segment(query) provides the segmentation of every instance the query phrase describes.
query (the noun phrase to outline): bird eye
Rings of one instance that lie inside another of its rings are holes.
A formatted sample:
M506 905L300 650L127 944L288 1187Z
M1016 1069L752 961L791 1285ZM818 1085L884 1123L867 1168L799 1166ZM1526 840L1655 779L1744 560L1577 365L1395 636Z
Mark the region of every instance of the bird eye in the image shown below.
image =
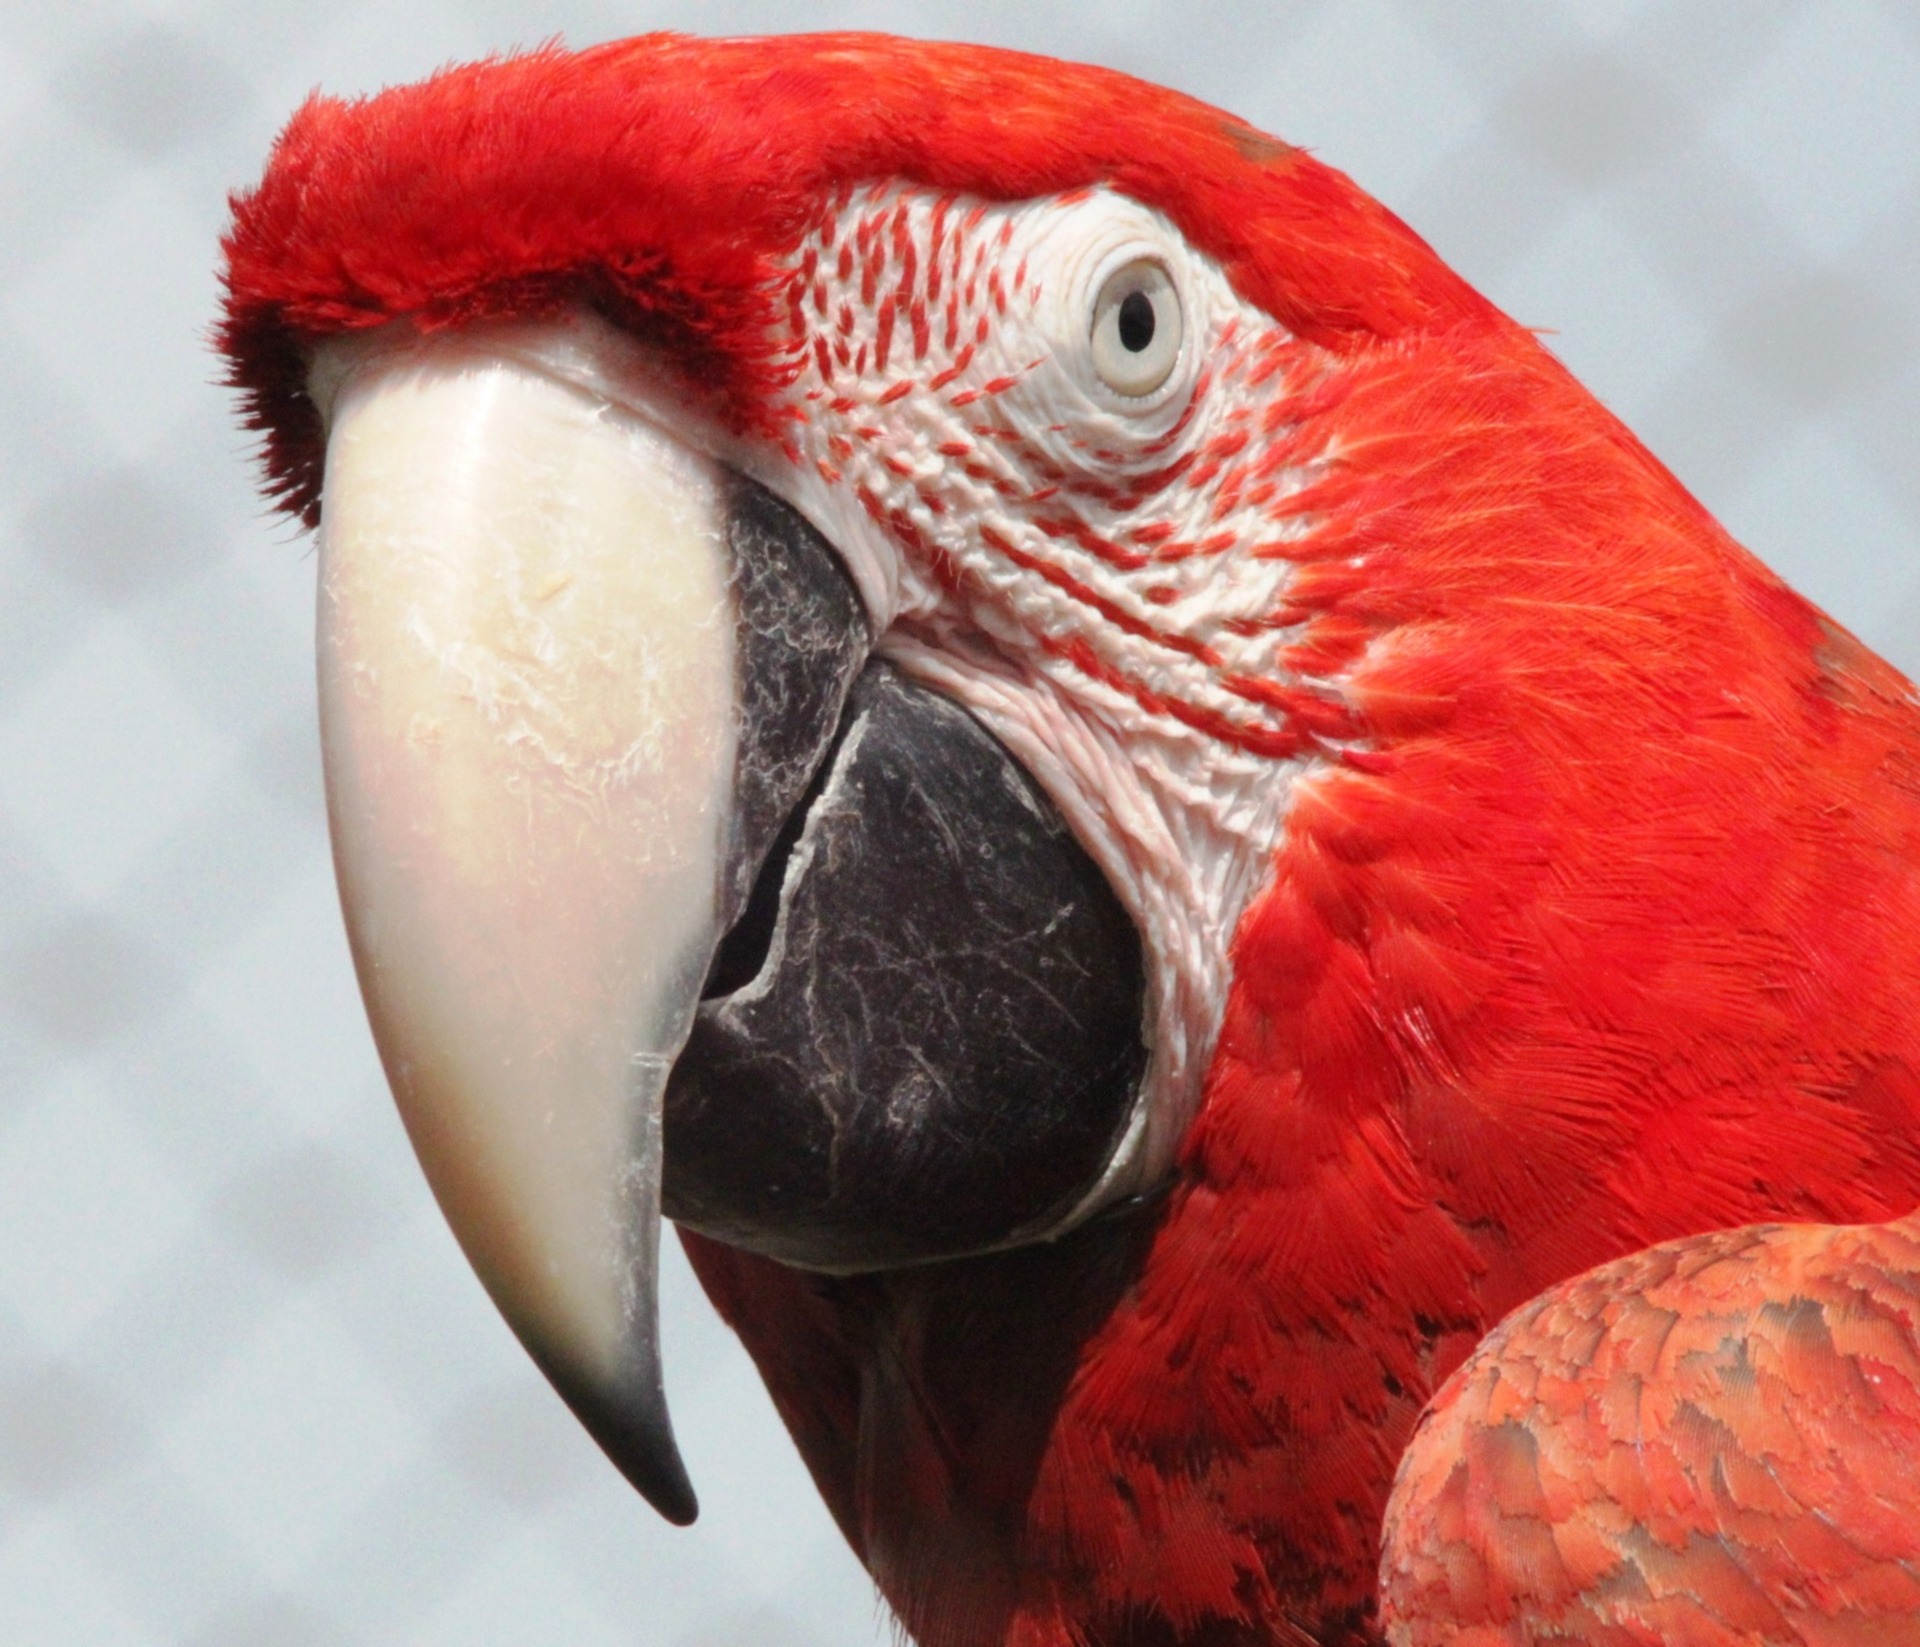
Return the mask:
M1180 354L1183 324L1179 295L1166 269L1156 261L1141 258L1112 273L1103 284L1093 306L1090 341L1093 364L1104 384L1119 394L1133 398L1149 395L1167 380Z

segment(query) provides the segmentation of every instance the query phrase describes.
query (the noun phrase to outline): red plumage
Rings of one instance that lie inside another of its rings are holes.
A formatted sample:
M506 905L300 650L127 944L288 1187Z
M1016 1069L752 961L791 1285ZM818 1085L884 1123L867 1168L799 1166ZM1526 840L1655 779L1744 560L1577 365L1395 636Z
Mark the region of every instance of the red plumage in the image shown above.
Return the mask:
M704 405L736 429L765 433L780 368L777 267L842 190L881 178L1006 200L1106 183L1159 209L1302 343L1262 435L1338 456L1292 503L1289 665L1340 684L1313 736L1331 756L1298 786L1271 881L1239 925L1226 1019L1174 1183L1050 1245L891 1275L829 1280L689 1237L700 1277L753 1353L835 1516L917 1638L932 1647L1371 1641L1378 1525L1397 1459L1431 1393L1500 1316L1576 1271L1674 1236L1771 1219L1884 1220L1920 1201L1920 717L1910 685L1762 569L1529 335L1472 293L1410 232L1336 173L1203 105L1100 71L964 48L843 37L711 44L664 38L476 66L357 105L316 99L293 122L259 191L236 201L224 338L289 508L314 514L322 436L301 384L312 340L407 314L432 327L589 301L664 347Z
M1920 1261L1914 1218L1875 1228L1768 1226L1697 1236L1609 1264L1551 1292L1508 1318L1443 1390L1409 1448L1388 1517L1382 1598L1394 1647L1527 1647L1539 1640L1571 1640L1603 1647L1664 1647L1667 1642L1857 1643L1901 1647L1920 1642Z
M1106 182L1164 211L1256 301L1299 335L1334 347L1491 311L1403 225L1337 174L1215 109L1110 72L1000 51L848 35L723 42L654 35L570 55L554 49L463 68L353 103L316 95L288 123L260 186L236 199L226 244L228 300L218 339L266 442L270 483L293 511L315 518L322 434L304 392L304 345L406 315L428 328L547 313L585 299L672 352L699 398L741 428L765 426L786 282L777 264L852 184L894 177L992 200L1025 199Z

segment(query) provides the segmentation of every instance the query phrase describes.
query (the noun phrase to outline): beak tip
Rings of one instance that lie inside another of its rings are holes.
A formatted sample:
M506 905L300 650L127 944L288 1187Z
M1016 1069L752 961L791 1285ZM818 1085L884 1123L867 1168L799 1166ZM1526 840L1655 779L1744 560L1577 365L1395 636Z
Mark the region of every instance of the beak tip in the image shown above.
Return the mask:
M670 1431L662 1437L651 1437L637 1446L631 1436L622 1437L618 1452L608 1448L609 1456L632 1486L666 1521L679 1528L694 1524L700 1512L697 1497Z
M677 1527L688 1527L698 1519L699 1509L697 1499L690 1485L683 1479L675 1495L643 1493L656 1510L671 1524Z
M534 1359L589 1434L632 1487L671 1525L691 1526L700 1513L697 1497L677 1444L663 1389L656 1371L611 1388L598 1380L583 1379L534 1349Z

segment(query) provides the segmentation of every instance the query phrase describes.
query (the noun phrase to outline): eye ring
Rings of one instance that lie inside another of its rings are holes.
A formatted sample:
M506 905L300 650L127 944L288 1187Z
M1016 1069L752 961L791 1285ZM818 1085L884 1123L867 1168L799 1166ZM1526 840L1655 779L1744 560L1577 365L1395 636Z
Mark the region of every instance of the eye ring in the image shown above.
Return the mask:
M1185 325L1180 296L1166 267L1154 258L1137 258L1116 270L1103 281L1092 307L1089 338L1092 363L1101 381L1116 394L1133 400L1149 396L1167 381L1180 357Z

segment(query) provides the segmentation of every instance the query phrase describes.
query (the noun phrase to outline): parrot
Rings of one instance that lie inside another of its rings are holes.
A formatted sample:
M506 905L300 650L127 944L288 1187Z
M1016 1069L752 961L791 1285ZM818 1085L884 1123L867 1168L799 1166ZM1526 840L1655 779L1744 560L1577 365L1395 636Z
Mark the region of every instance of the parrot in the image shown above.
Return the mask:
M319 695L334 862L362 996L403 1122L453 1232L508 1324L616 1466L672 1522L698 1509L666 1412L654 1291L663 1217L756 1365L825 1503L908 1637L926 1647L1920 1643L1920 704L1910 683L1748 554L1550 352L1341 172L1224 112L1112 71L975 46L832 34L542 46L355 99L313 95L231 207L217 338L276 504L319 533Z

